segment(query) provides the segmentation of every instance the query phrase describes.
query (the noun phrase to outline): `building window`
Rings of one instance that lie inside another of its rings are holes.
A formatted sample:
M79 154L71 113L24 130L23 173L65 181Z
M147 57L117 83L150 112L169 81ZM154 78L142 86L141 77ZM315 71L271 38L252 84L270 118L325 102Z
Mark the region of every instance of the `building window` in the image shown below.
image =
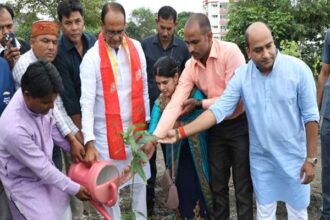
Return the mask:
M226 9L228 5L227 3L220 3L220 8L222 8Z
M220 17L220 19L226 19L227 17L227 15L223 14L221 14Z
M214 29L218 29L218 25L213 25L212 28Z
M218 6L215 2L214 4L213 2L212 7L217 7Z
M218 18L218 15L212 15L213 18Z

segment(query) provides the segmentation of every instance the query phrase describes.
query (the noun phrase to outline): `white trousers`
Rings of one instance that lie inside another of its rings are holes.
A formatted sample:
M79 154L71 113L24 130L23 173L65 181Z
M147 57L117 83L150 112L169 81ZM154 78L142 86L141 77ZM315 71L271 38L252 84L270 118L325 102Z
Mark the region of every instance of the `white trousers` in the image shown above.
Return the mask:
M68 206L63 215L61 219L62 220L72 220L73 218L72 219L72 214L70 206Z
M135 212L136 216L136 220L146 220L147 216L146 194L146 184L142 183L135 183L133 187L133 196L132 207ZM119 204L120 199L118 197L117 203L111 208L106 207L107 211L109 212L112 217L113 220L117 220L121 219L121 212ZM138 213L142 213L144 215L142 215Z
M271 203L272 204L260 205L257 201L257 220L276 220L276 216L277 202ZM294 208L287 204L286 203L286 207L288 215L288 220L308 220L307 208L305 209L298 210Z

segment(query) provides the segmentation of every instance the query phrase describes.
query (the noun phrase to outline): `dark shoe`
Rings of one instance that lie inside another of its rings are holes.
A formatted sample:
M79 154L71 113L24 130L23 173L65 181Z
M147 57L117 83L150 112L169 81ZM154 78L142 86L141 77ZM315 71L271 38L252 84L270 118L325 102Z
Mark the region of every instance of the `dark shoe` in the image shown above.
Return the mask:
M147 213L148 217L151 217L154 213L154 201L149 201L151 200L147 201Z

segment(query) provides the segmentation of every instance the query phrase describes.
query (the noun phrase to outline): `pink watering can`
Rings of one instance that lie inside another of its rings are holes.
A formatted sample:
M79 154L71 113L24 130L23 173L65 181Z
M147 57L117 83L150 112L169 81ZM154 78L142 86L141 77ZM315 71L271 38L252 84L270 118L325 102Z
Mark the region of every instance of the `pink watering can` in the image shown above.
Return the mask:
M98 161L93 163L91 167L90 167L83 163L75 163L71 165L69 169L68 176L74 181L84 186L90 191L92 200L91 201L92 205L104 216L106 220L112 220L112 218L106 210L103 205L111 207L116 204L118 196L118 189L120 182L121 184L119 171L115 165L108 161Z

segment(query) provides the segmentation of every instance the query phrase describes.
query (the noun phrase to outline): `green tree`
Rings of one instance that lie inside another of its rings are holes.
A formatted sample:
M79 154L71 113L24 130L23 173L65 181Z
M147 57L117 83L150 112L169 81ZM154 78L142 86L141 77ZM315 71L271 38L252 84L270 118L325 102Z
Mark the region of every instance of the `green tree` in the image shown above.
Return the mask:
M228 32L225 38L238 44L242 51L245 51L245 31L248 26L252 23L256 21L262 21L268 24L272 30L274 38L276 45L278 45L282 39L286 39L291 40L288 30L293 29L293 17L289 11L290 5L291 4L287 4L288 0L267 1L265 0L251 0L247 1L241 1L237 3L230 5L229 11L229 15Z
M17 24L16 33L17 36L23 39L27 39L30 37L31 29L31 24L35 21L40 19L44 19L57 20L57 7L60 1L56 0L22 0L16 1L12 0L8 2L13 8L15 12ZM80 0L81 3L84 9L85 26L87 31L95 34L99 32L99 25L101 8L104 3L108 1L104 0L92 0L94 1L86 0Z
M192 14L192 12L188 12L184 11L185 12L180 12L177 17L177 21L176 34L183 39L184 38L183 33L185 24L188 19Z
M312 68L314 74L318 74L320 63L321 43L323 40L325 31L329 22L330 14L330 1L320 0L297 0L296 4L292 5L290 0L279 0L275 1L261 0L243 0L241 1L230 5L229 14L228 32L226 36L226 40L232 41L238 44L242 51L245 51L244 34L247 27L252 23L256 21L262 21L268 24L273 33L275 44L280 47L280 42L296 42L296 44L303 60Z
M129 36L133 38L141 41L144 38L150 35L155 34L155 15L151 10L147 8L142 7L140 8L135 9L131 12L129 21L126 27L126 31Z
M301 52L300 52L298 44L294 41L282 40L280 43L280 45L281 53L293 56L300 58L301 58Z

